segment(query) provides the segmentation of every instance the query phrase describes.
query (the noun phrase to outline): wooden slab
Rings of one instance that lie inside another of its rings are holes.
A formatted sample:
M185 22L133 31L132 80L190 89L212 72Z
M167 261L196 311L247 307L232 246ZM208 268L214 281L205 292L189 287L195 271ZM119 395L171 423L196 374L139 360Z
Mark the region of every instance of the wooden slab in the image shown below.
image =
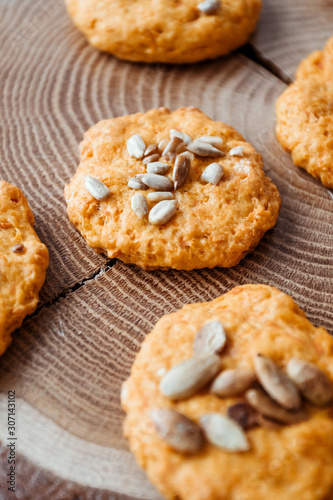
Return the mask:
M176 310L186 303L210 300L240 284L261 282L276 286L293 296L315 324L323 324L333 333L332 279L333 275L332 193L302 170L294 166L275 139L275 100L286 86L281 80L259 65L238 54L211 62L183 67L130 64L92 50L71 25L60 0L0 0L3 13L0 29L0 40L3 53L0 83L5 97L0 105L4 125L0 130L1 150L0 175L24 190L35 213L37 231L51 251L51 264L39 311L15 333L12 346L0 359L0 500L12 500L5 487L6 461L6 399L8 390L16 390L18 405L18 465L17 498L39 500L98 500L161 500L159 495L136 465L121 432L123 416L119 402L120 387L144 338L161 315ZM266 171L280 189L283 203L277 226L266 235L258 247L235 268L180 272L148 272L94 255L67 221L62 189L76 169L77 145L85 129L100 119L149 109L162 105L174 108L194 104L212 117L235 126L263 155ZM300 17L303 11L297 2Z
M329 37L333 36L333 0L264 0L262 13L257 30L252 39L251 43L258 53L259 58L281 76L285 81L292 80L296 69L303 58L313 51L323 48Z

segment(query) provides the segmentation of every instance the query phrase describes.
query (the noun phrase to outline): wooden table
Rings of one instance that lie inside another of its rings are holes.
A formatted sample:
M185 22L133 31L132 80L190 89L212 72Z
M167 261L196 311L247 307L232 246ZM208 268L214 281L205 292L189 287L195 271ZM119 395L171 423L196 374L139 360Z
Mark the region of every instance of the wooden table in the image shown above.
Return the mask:
M277 142L274 132L274 106L277 98L291 80L299 61L311 51L322 47L332 34L333 0L266 0L258 29L248 46L228 57L183 67L133 64L119 61L90 47L72 25L66 14L62 0L0 0L1 94L0 177L20 187L26 195L35 215L37 233L50 250L50 265L37 310L13 336L13 343L0 362L0 499L67 500L159 500L160 496L136 465L121 431L123 416L119 402L120 387L145 336L160 316L180 308L185 303L210 300L240 284L261 282L275 286L292 295L313 322L333 332L332 280L333 276L333 194L293 163ZM278 187L284 204L277 224L263 239L259 246L235 268L179 272L146 272L93 253L68 221L62 190L75 171L78 160L77 145L87 127L102 119L150 109L162 105L173 108L195 104L211 117L235 126L263 155L267 173ZM17 447L16 494L7 491L6 481L8 449L6 444L7 390L15 390L17 398Z

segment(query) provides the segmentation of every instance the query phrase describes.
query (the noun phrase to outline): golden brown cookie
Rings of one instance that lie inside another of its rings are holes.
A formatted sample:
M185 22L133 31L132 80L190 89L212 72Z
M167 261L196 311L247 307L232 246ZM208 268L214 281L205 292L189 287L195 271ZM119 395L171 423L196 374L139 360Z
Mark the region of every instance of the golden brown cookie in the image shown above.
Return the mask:
M262 419L262 425L245 430L246 442L241 451L230 451L206 442L200 451L186 454L174 450L159 434L151 418L156 418L156 409L174 409L201 426L205 415L215 413L225 416L231 406L244 401L244 397L218 397L205 388L187 399L173 401L162 394L161 383L169 369L193 356L194 339L199 329L213 321L220 321L228 338L226 346L219 356L222 370L239 368L254 371L258 353L271 358L284 373L294 371L287 368L293 358L312 363L324 373L332 392L333 376L333 338L322 328L315 328L289 296L272 287L264 285L245 285L237 288L211 302L187 305L179 311L162 317L145 340L134 362L129 379L125 382L122 392L122 405L127 414L124 430L137 461L146 471L149 478L167 499L176 500L292 500L297 499L318 500L331 500L333 496L333 416L332 405L320 408L302 401L303 410L288 411L288 415L303 412L307 418L293 425L280 425ZM176 435L168 435L171 444ZM196 439L197 448L202 446Z
M48 251L45 245L41 243L33 228L34 218L25 197L18 188L4 181L0 181L0 356L11 342L10 334L21 325L24 317L34 311L37 305L39 292L44 282L47 267L49 262Z
M305 169L312 175L321 180L326 187L333 188L333 36L322 51L317 51L309 55L300 65L296 74L296 81L286 89L277 101L276 109L277 115L277 136L284 149L291 153L295 164Z
M134 61L176 63L190 63L223 55L246 43L258 20L261 7L261 0L207 0L203 2L199 0L156 0L152 2L148 0L66 0L68 12L75 24L84 34L92 45L103 51L110 52L120 58Z
M274 226L280 209L280 196L276 188L269 178L265 177L261 155L231 127L210 119L196 108L188 107L172 112L165 108L154 109L144 114L136 114L103 121L88 130L81 145L81 161L76 174L65 188L65 195L70 219L95 251L103 252L110 258L118 258L126 263L136 264L146 269L169 268L190 270L196 268L234 266L257 245L265 232ZM198 152L198 141L193 141L203 136L210 136L203 139L213 141L217 148L205 142L204 149L208 146L210 156L198 156L195 152L190 162L189 172L180 169L176 172L185 173L186 179L177 190L173 190L173 179L176 166L187 153L179 154L175 161L176 153L172 152L159 158L159 153L153 152L154 160L150 166L145 165L142 150L163 141L168 142L174 133L183 136L187 142L192 138L192 144L176 143L178 151L187 148ZM156 226L156 201L152 199L154 191L171 190L170 200L160 202L175 211L169 221ZM160 188L148 188L137 175L144 174L155 162L170 165L165 175L159 175L158 182L163 181ZM107 197L100 201L91 194L91 177L103 182ZM131 153L141 157L137 160Z

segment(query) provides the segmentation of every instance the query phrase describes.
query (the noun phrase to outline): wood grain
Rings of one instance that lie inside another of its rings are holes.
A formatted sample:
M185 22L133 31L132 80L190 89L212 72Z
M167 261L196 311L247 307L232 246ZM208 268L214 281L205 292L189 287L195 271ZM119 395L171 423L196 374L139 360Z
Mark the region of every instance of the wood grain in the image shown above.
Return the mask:
M326 43L329 37L333 36L333 0L278 0L263 0L263 9L257 30L250 42L256 50L259 58L276 72L286 81L293 79L296 69L303 58L313 51L322 49Z
M0 132L1 149L0 176L22 188L27 195L36 217L36 229L50 250L51 263L39 310L15 333L12 346L0 360L0 500L22 499L107 500L161 499L135 464L121 433L123 416L119 402L120 387L144 338L159 317L188 303L210 300L240 284L261 282L276 286L293 296L314 323L324 325L333 333L332 279L333 275L332 193L302 170L294 166L275 138L274 104L286 84L261 66L239 54L209 62L183 67L129 64L93 50L72 26L60 0L0 0L1 17L0 34L2 59L0 82L3 98L0 104L3 123ZM78 144L85 129L100 119L146 110L161 105L175 108L186 105L198 106L211 117L232 124L263 154L266 172L278 186L282 196L282 210L276 227L266 235L258 247L235 268L180 272L148 272L94 255L68 222L62 189L76 169ZM259 31L253 42L270 62L288 75L294 70L299 51L303 50L303 33L298 20L311 13L313 24L322 22L324 9L330 17L330 5L310 10L310 2L297 0L291 8L287 0L278 3L267 0ZM17 495L11 497L5 487L6 461L6 393L14 388L18 395L18 437L19 449ZM292 57L286 43L290 19L300 34L294 35ZM278 25L277 35L268 41L268 32ZM272 7L277 12L272 22ZM284 35L281 23L286 24Z

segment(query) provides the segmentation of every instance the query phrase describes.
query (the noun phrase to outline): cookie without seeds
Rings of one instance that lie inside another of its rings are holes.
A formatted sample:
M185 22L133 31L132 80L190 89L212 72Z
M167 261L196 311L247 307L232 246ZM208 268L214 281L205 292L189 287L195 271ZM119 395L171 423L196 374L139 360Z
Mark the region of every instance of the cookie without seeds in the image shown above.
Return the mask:
M328 42L324 50L314 52L304 59L297 70L295 82L288 87L279 98L276 105L277 121L277 136L284 149L291 153L294 163L308 171L311 175L319 179L327 188L333 188L333 36Z

